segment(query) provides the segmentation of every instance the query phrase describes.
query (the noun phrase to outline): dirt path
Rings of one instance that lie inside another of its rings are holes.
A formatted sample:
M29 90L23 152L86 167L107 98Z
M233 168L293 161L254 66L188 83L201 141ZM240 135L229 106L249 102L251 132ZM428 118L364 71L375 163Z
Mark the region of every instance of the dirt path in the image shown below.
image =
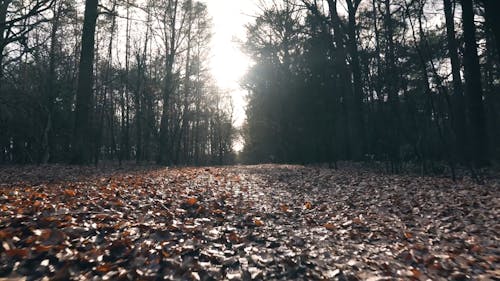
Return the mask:
M401 279L424 280L489 280L500 275L499 231L500 187L498 182L490 179L485 186L477 186L470 182L454 183L446 179L379 175L354 169L334 170L296 166L261 165L218 168L200 168L128 170L60 167L0 169L0 218L0 277L25 277L29 280L47 277L55 279L126 279L247 280L255 279L304 280L386 280Z

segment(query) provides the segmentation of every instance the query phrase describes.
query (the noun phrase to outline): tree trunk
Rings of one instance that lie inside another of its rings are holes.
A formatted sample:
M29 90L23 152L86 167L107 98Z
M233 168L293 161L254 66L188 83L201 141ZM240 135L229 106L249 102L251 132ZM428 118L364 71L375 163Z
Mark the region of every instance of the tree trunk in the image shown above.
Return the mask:
M386 29L387 51L386 49L387 63L386 76L388 99L390 110L390 114L387 115L389 127L389 146L388 150L392 166L392 172L398 172L400 159L399 151L400 141L400 123L399 100L398 91L395 84L396 78L395 53L394 34L394 30L391 7L391 0L385 0L385 7L384 24Z
M188 2L186 2L188 11L187 43L186 56L185 66L184 89L183 105L182 122L179 135L178 136L176 147L177 154L176 157L176 162L179 163L179 156L184 153L187 149L186 145L182 149L185 150L181 152L181 143L183 139L188 133L189 104L190 80L191 52L192 38L192 34L191 34L193 22L192 13L192 4L190 0ZM186 165L187 158L182 160Z
M341 103L342 114L338 115L344 118L342 123L340 125L343 130L341 134L344 136L344 157L347 159L351 159L352 155L351 150L351 142L353 139L351 128L349 109L350 100L352 99L352 91L347 64L347 53L344 44L345 35L342 29L342 23L338 14L336 6L337 2L333 0L327 0L330 16L330 18L334 32L334 38L336 50L336 58L338 67L337 74Z
M80 58L77 92L74 129L72 151L72 163L77 164L85 164L89 163L91 152L90 137L91 133L90 116L93 82L93 72L94 50L96 21L98 14L97 12L98 0L86 0L85 5L84 22L81 42L82 42Z
M353 159L358 161L362 160L364 152L364 141L365 137L363 117L363 94L361 74L361 69L359 59L358 45L356 33L356 14L360 0L347 0L348 8L348 37L349 51L351 58L351 68L353 83L353 98L352 102L353 118L353 135L352 139L353 143Z
M54 92L54 85L56 77L55 73L56 69L56 59L55 55L58 42L57 37L57 33L59 29L60 23L60 18L63 6L63 3L54 2L54 16L52 20L52 23L50 39L49 64L47 80L45 86L45 107L47 114L45 126L41 144L42 149L41 158L41 163L44 164L48 163L51 155L51 150L50 152L51 145L50 140L52 129L52 119L54 108L53 106L56 95Z
M466 87L465 87L468 105L468 119L470 126L470 147L472 152L471 156L474 164L478 167L484 166L488 163L487 152L487 140L485 120L485 115L483 101L483 93L479 60L477 50L477 45L475 35L475 30L473 4L473 0L461 0L462 8L462 16L465 46L464 55L464 63Z
M10 0L5 0L7 1L2 1L0 5L0 93L1 95L1 91L3 76L3 66L4 50L6 46L5 38L4 36L6 25L6 21L7 17L8 7L12 1Z
M126 2L126 18L125 47L125 71L124 92L122 98L122 115L121 138L120 151L122 160L129 160L130 156L130 147L129 120L129 106L130 108L129 99L129 84L130 56L130 4L128 0Z
M489 27L493 32L495 38L495 42L497 51L497 58L500 63L500 25L498 19L496 19L496 16L498 16L498 12L500 12L500 1L498 0L483 0L483 1L485 8L485 16L486 22Z
M159 147L159 151L158 164L167 164L171 159L169 144L169 105L171 93L174 89L173 84L173 66L175 58L176 44L176 36L177 38L176 30L177 12L178 0L171 0L173 1L171 9L172 16L168 20L170 21L164 23L164 27L169 29L170 33L168 38L165 38L166 48L166 56L165 73L162 111L160 128Z
M444 8L446 23L447 34L448 54L450 59L453 81L453 104L452 119L456 142L456 154L462 154L462 161L467 158L464 154L466 150L467 137L466 136L465 105L463 93L463 87L462 83L460 62L457 49L458 49L458 45L455 36L454 15L452 9L452 0L444 0Z

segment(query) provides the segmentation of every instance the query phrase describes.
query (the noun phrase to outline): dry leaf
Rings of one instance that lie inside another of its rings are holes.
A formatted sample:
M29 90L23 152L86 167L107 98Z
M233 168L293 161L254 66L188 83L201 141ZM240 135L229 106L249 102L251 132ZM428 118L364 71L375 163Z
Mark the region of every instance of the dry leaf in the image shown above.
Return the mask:
M29 255L29 251L26 249L10 249L5 251L5 253L8 255L6 256L12 257L25 258Z
M192 197L190 199L189 197L186 201L186 204L190 206L194 206L198 201L196 198Z
M76 192L75 190L67 189L65 191L64 189L64 194L67 196L73 197L76 196Z
M312 206L311 202L307 201L304 206L306 209L311 209L312 207Z
M422 274L422 272L417 269L413 268L412 270L411 268L411 272L413 276L414 277L418 279Z
M326 223L325 225L324 223L324 227L328 230L332 231L336 229L334 228L336 228L334 224L330 223Z
M261 220L257 219L255 219L254 222L255 225L259 227L264 225L264 224Z
M288 212L289 210L288 206L284 204L280 205L280 210L283 212Z

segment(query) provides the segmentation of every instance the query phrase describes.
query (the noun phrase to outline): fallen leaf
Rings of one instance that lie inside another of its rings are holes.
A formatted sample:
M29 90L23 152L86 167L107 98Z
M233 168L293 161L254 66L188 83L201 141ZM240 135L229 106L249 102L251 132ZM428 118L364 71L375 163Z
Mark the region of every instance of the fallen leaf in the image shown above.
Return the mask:
M261 220L257 219L255 219L254 222L255 225L259 227L264 225L264 224Z
M186 204L190 206L194 206L198 201L196 198L192 197L190 199L189 197L186 201Z
M422 274L422 272L417 269L413 268L412 270L411 268L411 272L413 276L414 277L418 279Z
M7 255L7 256L11 257L26 258L28 256L29 252L27 249L10 249L5 251L5 252Z
M311 209L312 207L312 206L311 202L307 201L304 206L306 210L307 209Z
M110 264L103 264L98 266L97 265L96 270L101 273L106 273L110 271L114 268L114 266Z
M284 204L280 205L280 210L283 212L288 212L289 210L288 206Z
M334 228L336 228L334 224L330 223L326 223L325 225L324 223L324 227L328 230L332 231L336 229Z
M64 194L67 196L73 197L76 196L76 192L75 190L67 189L65 191L64 189Z

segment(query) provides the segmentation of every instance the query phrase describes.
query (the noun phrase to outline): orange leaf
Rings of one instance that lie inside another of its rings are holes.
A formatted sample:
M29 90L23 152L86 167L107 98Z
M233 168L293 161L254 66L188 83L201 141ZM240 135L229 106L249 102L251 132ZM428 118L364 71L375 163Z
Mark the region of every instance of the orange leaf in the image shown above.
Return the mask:
M288 212L289 209L287 205L283 204L281 205L280 206L281 211L286 212Z
M113 266L109 264L103 264L98 266L97 266L96 270L101 273L106 273L112 270L113 268Z
M122 207L125 206L124 202L122 200L118 199L116 199L113 203L114 205L118 207Z
M307 201L304 206L306 209L311 209L312 207L312 206L311 202Z
M190 207L191 206L195 205L198 201L196 198L192 197L190 199L189 197L186 201L186 205L187 203Z
M218 215L223 215L224 213L225 212L220 209L216 209L212 211L213 214Z
M409 239L413 238L413 235L409 232L405 232L404 235L407 239Z
M76 196L76 192L75 190L67 189L64 191L65 196L66 195L72 197Z
M31 244L35 242L36 240L37 242L37 237L33 236L30 236L26 238L25 243L27 244Z
M415 278L419 278L422 274L418 269L412 269L411 271L413 275Z
M50 251L52 248L52 246L37 245L36 247L35 245L35 250L37 253L41 253Z
M324 226L326 229L332 231L336 228L334 224L330 223L326 223Z
M29 252L27 249L9 249L11 250L6 250L5 253L10 257L15 257L24 258L28 256Z
M264 225L264 224L261 220L257 219L255 219L254 222L255 225L259 227Z
M44 199L47 198L47 195L43 193L34 193L32 196L33 199L38 199L36 198L40 199Z
M5 239L10 238L12 237L12 233L9 232L5 230L0 230L0 239L3 239L1 240Z

